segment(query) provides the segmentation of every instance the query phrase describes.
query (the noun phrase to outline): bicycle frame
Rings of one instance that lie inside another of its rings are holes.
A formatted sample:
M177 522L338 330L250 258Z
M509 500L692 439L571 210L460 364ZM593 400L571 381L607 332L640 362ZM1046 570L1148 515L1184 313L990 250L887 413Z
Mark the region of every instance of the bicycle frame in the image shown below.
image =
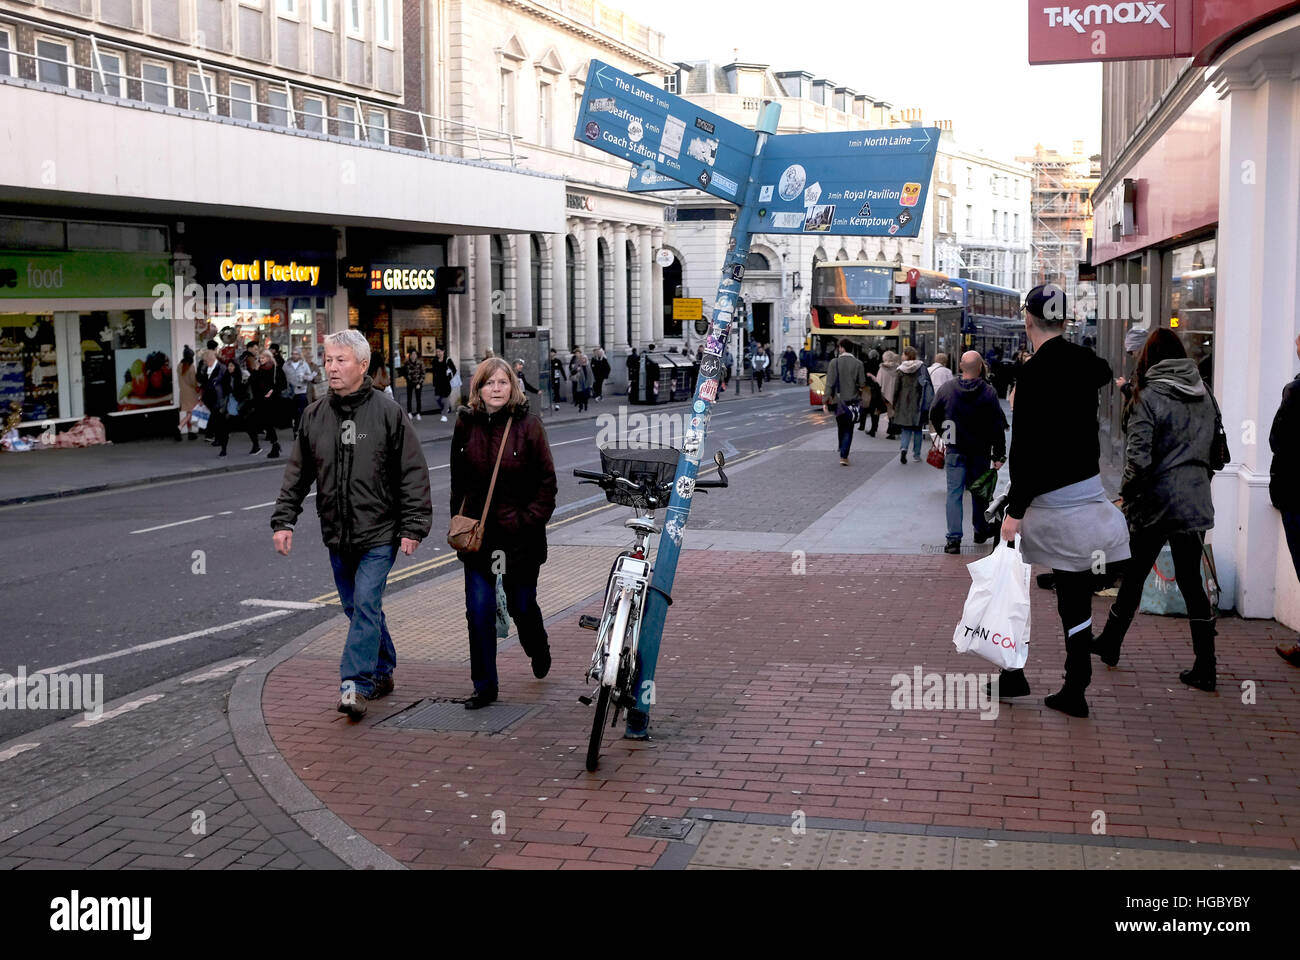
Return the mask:
M626 650L630 666L634 667L641 622L640 614L649 582L652 566L646 555L647 531L636 531L636 543L632 552L622 554L616 559L611 575L600 632L589 676L612 688L617 685L619 665ZM641 518L652 521L653 517L646 515ZM612 649L615 642L620 645L618 650Z

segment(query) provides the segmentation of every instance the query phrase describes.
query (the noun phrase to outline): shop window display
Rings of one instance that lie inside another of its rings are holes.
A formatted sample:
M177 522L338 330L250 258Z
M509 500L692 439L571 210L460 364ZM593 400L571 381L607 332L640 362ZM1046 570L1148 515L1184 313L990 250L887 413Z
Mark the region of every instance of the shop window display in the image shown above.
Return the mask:
M1216 242L1213 237L1170 250L1164 255L1166 288L1165 318L1167 325L1178 333L1190 358L1196 361L1204 379L1212 383L1215 323L1216 263Z
M10 314L0 316L0 410L9 411L13 403L20 404L22 421L53 419L60 416L58 374L55 331L52 317L48 315Z

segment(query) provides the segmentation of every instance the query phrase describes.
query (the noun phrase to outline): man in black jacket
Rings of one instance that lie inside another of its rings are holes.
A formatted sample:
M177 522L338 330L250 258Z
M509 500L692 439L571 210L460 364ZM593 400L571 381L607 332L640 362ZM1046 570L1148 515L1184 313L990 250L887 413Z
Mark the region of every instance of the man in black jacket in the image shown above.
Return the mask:
M1273 505L1281 512L1285 535L1297 577L1300 577L1300 375L1284 387L1281 405L1276 414L1270 431L1269 442L1273 456L1270 471L1270 494ZM1292 665L1300 667L1300 640L1278 644L1277 652ZM1300 356L1300 336L1295 343L1297 355Z
M930 409L930 421L934 430L944 441L945 468L947 484L946 520L948 524L945 553L960 554L963 525L963 494L990 466L999 471L1005 458L1005 435L1008 425L994 388L982 378L983 360L977 351L967 351L961 358L959 365L961 378L948 381L940 388ZM975 542L981 545L995 533L984 517L989 501L972 490L972 521Z
M305 409L271 522L276 551L287 556L292 548L293 528L313 481L317 490L316 503L323 539L328 549L340 601L350 625L340 665L341 683L339 710L355 721L366 713L366 701L391 693L397 657L382 608L383 592L398 549L409 557L431 530L432 508L427 465L414 429L397 403L376 389L366 372L371 353L365 337L353 329L327 336L325 358L330 394Z

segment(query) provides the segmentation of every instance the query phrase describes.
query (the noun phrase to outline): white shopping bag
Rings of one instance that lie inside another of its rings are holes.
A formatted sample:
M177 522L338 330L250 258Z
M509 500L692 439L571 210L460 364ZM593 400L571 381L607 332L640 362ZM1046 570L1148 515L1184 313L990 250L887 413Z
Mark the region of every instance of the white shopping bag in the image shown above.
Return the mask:
M972 652L1005 669L1020 669L1026 664L1030 637L1030 565L1023 560L1018 535L1014 547L999 543L989 555L966 566L972 581L961 620L954 632L953 639L958 652Z

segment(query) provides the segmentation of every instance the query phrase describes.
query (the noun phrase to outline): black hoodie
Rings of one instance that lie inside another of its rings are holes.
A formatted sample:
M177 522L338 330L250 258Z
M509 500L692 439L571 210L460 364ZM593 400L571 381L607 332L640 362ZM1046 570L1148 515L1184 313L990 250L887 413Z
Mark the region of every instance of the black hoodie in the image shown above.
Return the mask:
M1007 422L995 389L985 380L978 377L974 379L958 378L951 380L940 388L930 409L930 423L941 438L949 439L954 450L965 457L989 458L993 461L1005 460ZM951 421L951 430L946 426Z

